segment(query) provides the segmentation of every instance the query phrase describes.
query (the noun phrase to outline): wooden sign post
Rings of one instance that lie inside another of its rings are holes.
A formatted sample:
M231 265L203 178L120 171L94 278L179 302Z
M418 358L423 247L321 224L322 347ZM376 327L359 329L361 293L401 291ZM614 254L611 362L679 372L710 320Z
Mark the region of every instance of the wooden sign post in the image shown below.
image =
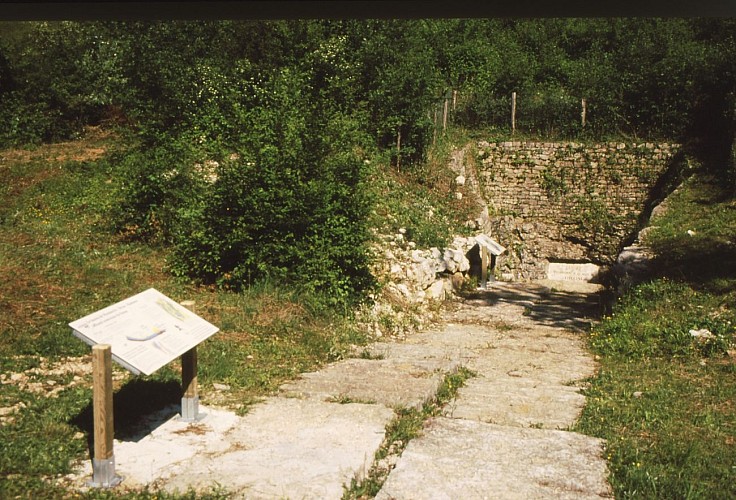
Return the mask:
M479 251L481 259L481 274L479 288L488 289L488 283L495 280L492 273L494 271L497 257L505 252L505 248L486 235L481 233L475 236L475 240L479 247Z
M183 393L181 401L181 420L189 422L200 420L206 415L199 413L199 402L197 378L197 351L195 347L181 356L182 372L182 383Z
M96 487L114 487L122 481L122 477L116 475L113 448L114 429L113 410L112 365L111 345L107 344L99 344L92 347L93 379L93 414L94 436L93 475L90 485Z
M199 413L199 402L197 372L197 350L196 346L181 355L182 381L182 388L183 392L181 402L181 413L180 420L188 422L192 422L200 420L206 415ZM185 301L180 304L195 313L195 301Z

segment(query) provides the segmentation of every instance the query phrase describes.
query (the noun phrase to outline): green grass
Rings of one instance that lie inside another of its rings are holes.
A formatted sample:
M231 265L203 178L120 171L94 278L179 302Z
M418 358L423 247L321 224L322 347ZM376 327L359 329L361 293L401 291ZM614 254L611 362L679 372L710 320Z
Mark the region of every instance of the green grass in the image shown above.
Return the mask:
M576 430L606 439L611 482L617 498L736 498L736 360L734 350L736 323L736 254L732 245L736 240L736 203L718 184L707 178L693 177L670 199L668 212L654 222L658 226L648 235L648 242L658 253L654 278L630 290L614 305L613 310L590 334L590 346L600 358L600 370L587 391L588 402ZM696 340L689 331L707 328L715 337L705 341Z
M68 473L76 460L88 460L91 437L91 375L73 371L47 374L48 369L74 363L89 364L89 347L72 335L67 323L153 286L176 301L194 300L197 313L222 329L199 347L199 380L202 403L228 406L244 412L250 403L274 392L280 384L303 371L313 370L323 363L346 355L354 345L365 343L365 337L342 316L332 311L320 297L300 295L265 282L238 294L207 287L196 287L170 276L167 249L126 240L111 231L110 210L117 204L126 175L108 154L125 147L127 139L99 133L73 143L46 145L32 151L0 151L0 274L4 279L0 284L0 372L8 382L0 384L0 408L22 404L0 427L0 498L61 498L78 496L56 484L58 478ZM123 435L146 413L178 401L181 395L179 363L175 361L149 377L133 377L116 367L115 432ZM154 490L121 489L114 492L96 491L81 496L92 498L179 498ZM211 389L214 382L230 385L230 390L221 392ZM29 384L10 383L12 377L21 376ZM225 494L214 490L209 498L221 498ZM52 394L50 388L64 387ZM195 498L190 492L181 498Z
M462 368L446 375L435 396L423 405L421 409L413 408L396 408L396 417L387 425L384 440L380 448L376 452L373 464L365 477L360 480L354 478L349 486L345 488L343 499L373 498L380 490L392 469L392 467L384 462L390 455L398 458L411 440L421 435L424 424L429 418L441 415L444 407L456 397L457 392L474 373L466 368Z
M734 498L736 487L733 482L736 438L736 422L734 416L736 396L735 370L732 362L712 361L702 367L698 362L676 362L666 359L651 359L629 362L623 359L612 360L604 358L601 370L587 394L588 402L577 430L607 439L606 455L611 473L610 479L617 498Z
M382 170L373 181L372 188L377 202L373 220L371 225L379 230L380 234L397 234L401 228L406 229L405 241L413 241L419 248L443 247L450 243L453 236L469 230L462 225L465 221L473 219L478 215L479 209L469 195L459 200L455 197L456 187L454 182L456 175L447 166L453 149L462 147L469 140L467 134L459 128L439 137L430 151L426 162L409 166L399 171L386 167L376 167Z
M658 274L689 284L692 288L723 297L733 305L736 300L736 200L732 196L732 191L715 179L695 177L690 179L670 200L671 208L663 218L657 220L657 230L649 235L648 242L659 256L658 262Z

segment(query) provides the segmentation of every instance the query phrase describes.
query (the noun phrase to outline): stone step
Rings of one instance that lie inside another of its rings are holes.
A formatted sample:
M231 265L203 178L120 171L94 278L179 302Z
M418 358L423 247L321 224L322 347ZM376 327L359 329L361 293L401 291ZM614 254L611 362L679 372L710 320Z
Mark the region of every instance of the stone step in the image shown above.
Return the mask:
M601 460L603 441L571 432L549 430L512 428L474 421L437 417L426 424L423 434L410 442L377 496L377 500L401 499L406 500L502 499L506 500L553 499L567 499L574 500L612 498L612 493L606 481L607 473L605 462Z
M420 353L415 360L403 359L348 359L332 364L317 372L301 374L300 379L283 385L280 390L283 396L335 402L350 401L370 403L379 403L392 408L403 407L418 408L434 397L446 374L457 369L459 365L459 360L442 357L424 357Z
M535 380L521 378L503 379L474 378L467 381L464 387L459 390L457 398L445 408L445 416L452 418L472 420L509 426L524 427L538 427L548 429L565 429L573 425L579 416L585 403L585 398L575 387L541 383Z
M284 398L271 398L257 405L245 416L239 417L230 412L204 407L199 408L207 415L200 423L180 422L176 416L158 424L156 428L137 441L114 441L114 452L117 473L124 477L123 486L157 485L170 492L185 492L191 488L204 492L219 484L236 498L263 499L286 498L341 498L344 484L349 484L353 478L362 478L372 463L375 454L383 440L386 426L394 417L393 411L381 405L339 404ZM89 466L84 475L89 476L92 470Z

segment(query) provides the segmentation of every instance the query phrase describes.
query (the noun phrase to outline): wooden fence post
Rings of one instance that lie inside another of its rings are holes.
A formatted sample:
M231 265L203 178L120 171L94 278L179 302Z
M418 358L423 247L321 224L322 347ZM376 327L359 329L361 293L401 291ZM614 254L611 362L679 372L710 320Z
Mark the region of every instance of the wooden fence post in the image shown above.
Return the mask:
M512 107L511 116L512 136L515 132L515 129L516 125L515 121L516 109L516 92L512 92Z
M581 109L582 107L581 114L581 124L583 128L586 126L586 100L584 97L581 101Z
M453 90L453 104L452 109L454 113L456 111L457 95L457 90Z
M445 96L444 104L443 119L443 132L446 130L448 113L448 98L449 97Z
M97 344L92 347L93 381L93 425L94 429L93 474L91 485L95 487L113 487L121 482L122 478L115 474L115 463L113 449L114 433L111 346L107 344Z
M400 170L400 164L401 136L401 131L400 128L397 132L397 171Z

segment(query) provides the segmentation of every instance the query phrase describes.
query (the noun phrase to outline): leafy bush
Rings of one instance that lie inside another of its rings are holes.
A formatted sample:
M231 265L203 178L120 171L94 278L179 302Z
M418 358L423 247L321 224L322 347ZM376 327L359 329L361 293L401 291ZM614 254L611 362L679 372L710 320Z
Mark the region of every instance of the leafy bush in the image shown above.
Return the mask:
M118 163L123 202L112 209L111 218L115 229L129 238L161 243L170 243L176 239L178 226L183 213L187 213L199 205L205 192L206 182L201 171L203 165L196 163L195 151L180 141L173 140L151 148L144 146L121 154L107 161Z
M328 116L318 112L311 102L309 76L289 68L245 82L224 79L210 80L210 95L228 93L228 101L214 99L187 123L186 133L150 150L136 152L125 159L130 180L118 216L118 227L134 235L174 245L171 269L175 274L237 290L264 278L289 283L330 296L336 305L359 299L374 282L368 270L366 219L371 206L364 187L366 168L363 146L367 141L354 118L338 113ZM248 135L238 135L247 125Z
M52 137L60 130L56 121L58 114L55 110L51 109L43 103L27 103L22 96L15 92L10 92L2 96L0 103L0 119L5 124L0 131L0 144L11 146L25 144L39 144L44 138Z

